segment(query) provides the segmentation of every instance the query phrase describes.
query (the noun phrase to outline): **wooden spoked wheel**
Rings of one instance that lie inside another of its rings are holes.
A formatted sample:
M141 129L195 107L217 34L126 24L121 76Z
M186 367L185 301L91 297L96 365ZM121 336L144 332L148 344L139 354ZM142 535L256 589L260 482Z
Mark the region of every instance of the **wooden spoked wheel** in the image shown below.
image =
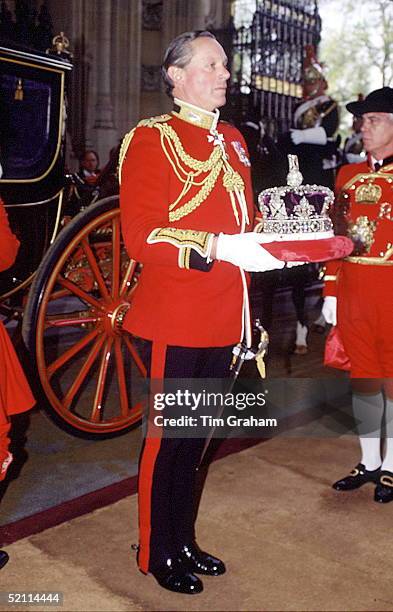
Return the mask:
M48 402L48 410L68 429L98 437L123 432L140 420L143 407L145 367L138 352L137 340L123 330L122 323L125 315L132 306L132 295L137 283L140 266L127 256L121 237L118 200L116 196L99 201L77 216L63 229L43 260L30 291L23 326L23 338L35 361L41 387Z

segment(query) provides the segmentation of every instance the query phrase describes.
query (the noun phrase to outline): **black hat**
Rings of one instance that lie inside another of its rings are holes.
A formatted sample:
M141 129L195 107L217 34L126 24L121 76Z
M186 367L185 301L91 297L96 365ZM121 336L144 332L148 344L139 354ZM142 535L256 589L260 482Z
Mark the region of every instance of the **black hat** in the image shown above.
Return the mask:
M372 112L393 113L393 88L388 87L385 87L372 91L364 100L352 102L346 105L347 110L351 113L358 116Z

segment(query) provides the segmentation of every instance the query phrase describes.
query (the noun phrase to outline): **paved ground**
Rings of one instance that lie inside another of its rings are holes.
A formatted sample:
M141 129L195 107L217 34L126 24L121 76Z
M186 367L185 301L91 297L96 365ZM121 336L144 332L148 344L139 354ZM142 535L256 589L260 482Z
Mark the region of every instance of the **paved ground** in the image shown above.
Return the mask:
M273 439L212 464L202 500L197 528L199 543L224 558L228 572L222 577L204 579L205 592L192 597L173 594L158 587L153 578L144 576L137 571L130 545L137 540L136 496L130 496L114 504L15 543L7 547L11 560L1 572L2 591L61 591L64 595L63 611L183 610L268 611L350 611L393 610L393 592L390 573L393 569L393 554L388 535L391 529L393 504L384 506L374 503L372 484L352 493L336 493L329 485L357 461L358 448L354 437L318 438L306 437ZM49 610L43 607L3 606L1 610Z

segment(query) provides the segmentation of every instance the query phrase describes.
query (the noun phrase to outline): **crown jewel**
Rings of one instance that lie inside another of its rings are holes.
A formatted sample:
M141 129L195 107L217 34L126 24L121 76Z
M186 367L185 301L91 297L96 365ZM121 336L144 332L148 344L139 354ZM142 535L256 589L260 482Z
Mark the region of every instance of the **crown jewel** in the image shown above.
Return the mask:
M263 232L271 234L277 234L279 239L289 240L327 238L333 236L333 225L328 213L330 207L334 199L334 194L329 188L317 185L302 185L303 178L299 168L297 155L288 155L289 170L286 186L269 188L262 191L258 196L259 207L263 216Z

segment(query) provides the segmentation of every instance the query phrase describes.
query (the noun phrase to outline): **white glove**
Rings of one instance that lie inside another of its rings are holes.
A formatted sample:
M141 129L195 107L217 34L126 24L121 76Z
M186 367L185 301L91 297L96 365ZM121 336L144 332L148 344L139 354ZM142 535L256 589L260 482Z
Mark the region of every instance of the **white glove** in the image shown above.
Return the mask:
M290 261L286 262L286 268L291 268L304 265L310 262L302 261Z
M291 129L291 133L290 135L293 143L296 145L303 143L309 144L324 145L327 143L327 137L325 129L322 127L312 127L314 128L298 129Z
M348 163L360 163L360 162L365 160L365 157L360 154L346 153L346 158Z
M322 313L327 323L332 324L330 325L337 326L337 298L334 296L325 296L322 308Z
M284 267L285 262L279 260L273 256L265 249L260 245L264 243L271 242L274 238L263 236L255 232L248 232L246 233L229 235L220 233L217 240L216 255L216 259L228 262L247 271L254 272L261 272L269 270L280 269Z

